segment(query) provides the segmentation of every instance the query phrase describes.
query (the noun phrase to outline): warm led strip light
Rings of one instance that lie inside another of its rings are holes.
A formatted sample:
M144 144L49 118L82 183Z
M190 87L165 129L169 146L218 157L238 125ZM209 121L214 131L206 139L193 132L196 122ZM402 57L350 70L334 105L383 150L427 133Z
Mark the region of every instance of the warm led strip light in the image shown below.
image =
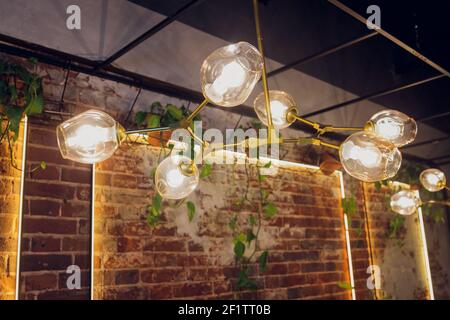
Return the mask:
M429 260L427 243L424 224L422 209L420 206L417 210L419 219L420 230L422 243L424 260L426 273L427 273L427 279L428 283L430 300L435 300L431 272ZM420 196L419 191L416 191L417 195L420 200Z
M94 273L95 269L94 260L94 252L95 254L94 248L95 244L94 239L94 229L95 201L95 170L96 164L92 164L92 171L91 192L91 249L90 247L91 253L90 251L91 257L90 279L90 299L94 301Z
M346 213L344 213L345 238L346 240L348 264L350 279L350 284L352 288L351 290L352 300L356 300L355 284L354 279L354 275L352 261L351 247L348 222L348 217ZM343 173L340 171L336 171L339 177L340 181L341 195L341 199L345 199L345 191L344 186Z
M24 191L25 177L26 165L25 167L26 161L26 148L28 132L28 119L25 115L23 123L23 132L22 155L22 163L20 183L19 206L18 228L17 241L16 271L15 292L15 300L19 300L20 282L20 267L21 249L22 227L23 204L24 198L23 199Z

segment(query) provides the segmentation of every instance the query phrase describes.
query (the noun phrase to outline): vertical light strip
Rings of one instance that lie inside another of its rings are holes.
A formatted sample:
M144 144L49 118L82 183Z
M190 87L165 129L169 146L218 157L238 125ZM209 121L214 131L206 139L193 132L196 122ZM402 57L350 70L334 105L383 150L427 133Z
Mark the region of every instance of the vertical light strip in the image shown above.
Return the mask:
M356 300L355 284L354 279L352 260L351 248L349 230L348 222L348 218L346 213L344 213L344 220L345 234L347 251L348 263L350 280L352 300ZM341 198L344 199L345 197L345 193L343 175L341 171L336 171L338 175L340 180Z
M22 160L20 184L19 205L18 227L17 238L17 245L16 268L16 273L15 296L15 300L19 300L20 284L20 267L21 249L22 227L23 206L24 198L23 199L24 191L25 178L26 164L26 150L28 130L28 119L25 115L23 125L23 131L22 154Z
M424 259L427 276L429 290L430 300L435 300L431 272L429 260L427 243L424 224L423 216L421 207L420 206L417 210L419 219L420 230L422 242L423 252ZM420 200L420 195L418 190L416 193Z
M90 252L91 256L90 275L90 299L94 301L94 225L95 203L95 164L93 164L92 167L91 193L91 245Z

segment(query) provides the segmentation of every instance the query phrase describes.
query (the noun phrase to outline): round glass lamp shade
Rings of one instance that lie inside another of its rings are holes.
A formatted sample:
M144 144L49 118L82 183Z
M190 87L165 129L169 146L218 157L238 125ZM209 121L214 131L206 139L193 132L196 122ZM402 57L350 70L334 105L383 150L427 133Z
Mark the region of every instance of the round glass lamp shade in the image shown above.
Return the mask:
M371 117L370 122L373 127L373 132L377 135L392 142L395 146L400 147L414 141L417 133L417 125L414 119L396 110L384 110L377 113Z
M423 171L420 175L420 181L423 187L427 190L431 192L436 192L442 190L446 185L446 178L443 172L437 169L431 168Z
M420 201L414 192L410 191L403 190L398 192L391 196L390 206L393 211L399 214L404 215L410 215L416 212L417 209L420 205Z
M287 127L292 124L295 120L295 118L289 116L290 112L298 113L294 99L290 95L285 92L276 90L269 90L270 102L270 108L272 119L273 126L278 129L282 129ZM261 92L256 98L254 102L254 108L257 115L261 122L268 126L268 123L266 110L264 92Z
M255 85L261 77L263 64L262 57L258 50L253 46L246 42L239 42L239 43L227 45L216 50L209 55L202 64L200 72L202 91L205 97L212 103L225 107L233 107L244 103L251 93Z
M372 182L384 180L393 177L398 171L401 165L402 157L397 147L387 140L380 138L376 135L370 132L361 131L350 135L341 145L339 153L342 165L348 174L360 180L367 182Z
M123 129L112 117L102 111L94 110L89 110L78 115L60 124L57 128L57 139L60 151L63 158L72 160L77 162L90 164L102 161L112 156L121 143L120 134Z
M191 160L189 157L178 155L172 155L162 161L158 166L155 173L155 183L157 191L163 198L170 199L176 199L176 200L184 198L194 191L198 184L199 180L199 173L196 165L190 166Z

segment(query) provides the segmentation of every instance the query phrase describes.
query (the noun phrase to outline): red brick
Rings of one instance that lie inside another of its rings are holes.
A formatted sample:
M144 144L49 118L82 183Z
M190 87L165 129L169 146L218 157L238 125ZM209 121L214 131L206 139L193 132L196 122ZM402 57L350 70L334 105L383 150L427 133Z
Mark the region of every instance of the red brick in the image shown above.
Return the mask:
M43 290L56 289L57 283L57 275L54 273L44 273L46 274L36 275L28 275L24 277L25 285L25 289L28 291L38 291Z
M64 199L68 200L73 199L75 192L74 187L65 185L58 183L39 182L31 181L26 181L25 188L25 194L32 196L38 196L52 198Z
M36 252L56 252L61 251L61 240L59 239L48 237L44 237L34 236L31 240L31 251Z
M85 184L89 184L90 183L92 178L91 175L91 171L79 169L71 168L62 168L61 180L63 181L77 183Z
M60 213L60 203L56 201L37 199L31 199L29 203L29 213L34 216L58 216Z
M28 234L36 233L57 234L77 234L77 221L60 218L56 219L38 218L29 218L24 221L23 226L23 233Z

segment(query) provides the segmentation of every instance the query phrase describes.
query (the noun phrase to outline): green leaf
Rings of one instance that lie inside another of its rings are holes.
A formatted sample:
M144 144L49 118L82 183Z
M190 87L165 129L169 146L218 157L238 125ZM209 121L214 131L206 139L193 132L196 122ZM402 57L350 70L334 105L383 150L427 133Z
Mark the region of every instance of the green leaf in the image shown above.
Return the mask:
M172 116L175 120L179 120L178 121L183 119L183 114L182 110L175 106L176 105L171 104L167 104L166 107L166 112Z
M266 267L268 259L268 251L264 251L260 256L258 260L259 262L259 267L262 273L266 271Z
M147 223L152 227L155 227L159 220L160 216L158 215L148 214L146 218Z
M189 200L186 204L188 211L188 217L190 222L192 221L195 215L196 211L196 209L194 203L190 201Z
M36 65L38 63L38 59L34 57L30 57L28 60L29 63L33 65Z
M266 176L259 173L258 174L258 180L261 182L265 181L266 177Z
M237 221L237 216L234 216L234 217L230 219L230 221L228 225L231 230L234 231L236 227Z
M158 101L156 101L152 103L150 107L150 112L153 113L161 114L163 112L163 108L160 102Z
M237 283L237 288L240 289L246 289L255 290L257 289L257 285L256 282L250 279L249 280L248 272L248 268L243 268L239 273Z
M264 207L264 214L266 218L271 218L275 216L277 212L277 208L276 207L273 203L269 202Z
M272 162L270 161L263 166L265 168L270 168L272 166Z
M40 166L41 169L44 170L47 168L47 163L45 161L41 161Z
M159 115L153 114L151 114L146 116L147 126L147 128L156 128L160 126L160 121L161 117Z
M150 176L153 180L154 179L156 171L156 168L152 168L150 172Z
M245 242L246 238L246 235L244 233L240 233L234 237L233 242L235 245L238 242Z
M349 290L353 289L353 288L350 283L341 281L338 281L337 284L338 287L342 289Z
M256 221L257 222L255 217L254 215L250 215L249 218L249 223L251 227L252 225L252 227L256 225Z
M357 205L356 200L353 196L349 198L346 198L342 199L342 206L344 213L345 213L351 216L357 211Z
M204 178L208 177L211 173L212 169L212 165L211 164L205 163L202 168L202 169L200 173L200 178Z
M162 199L161 195L158 193L157 193L153 196L152 203L152 207L159 213L160 211Z
M254 234L252 229L250 229L252 228L248 229L246 235L246 239L247 243L249 243L250 245L251 241L252 241L256 239L256 235Z
M144 122L146 118L147 114L147 113L143 111L140 111L135 114L135 123L139 126L141 126Z
M261 194L262 198L264 201L268 198L269 194L267 190L263 189L261 189Z
M18 140L17 139L19 135L20 122L22 118L23 113L23 109L16 107L8 107L6 113L7 119L8 117L9 123L8 130L14 133L14 140Z
M44 104L43 96L41 95L35 95L37 96L33 96L25 109L25 114L30 115L36 114L40 114L43 112Z
M374 185L377 192L380 192L382 187L382 183L380 181L376 181Z
M234 253L237 259L239 259L243 257L245 250L245 244L243 242L239 241L238 240L234 246Z

